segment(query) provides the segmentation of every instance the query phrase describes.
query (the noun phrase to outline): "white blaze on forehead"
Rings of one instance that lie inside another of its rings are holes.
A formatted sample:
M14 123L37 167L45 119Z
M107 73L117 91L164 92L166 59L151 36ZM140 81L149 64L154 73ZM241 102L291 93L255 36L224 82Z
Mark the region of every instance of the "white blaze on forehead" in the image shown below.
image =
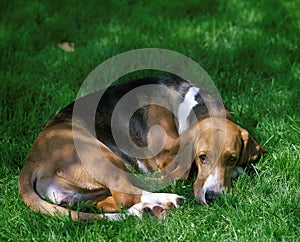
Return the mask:
M195 106L199 103L195 100L195 97L198 93L199 92L199 88L195 87L190 87L188 91L185 95L183 102L179 105L178 112L178 121L179 125L178 130L179 135L187 129L188 127L187 119L190 113L194 106Z

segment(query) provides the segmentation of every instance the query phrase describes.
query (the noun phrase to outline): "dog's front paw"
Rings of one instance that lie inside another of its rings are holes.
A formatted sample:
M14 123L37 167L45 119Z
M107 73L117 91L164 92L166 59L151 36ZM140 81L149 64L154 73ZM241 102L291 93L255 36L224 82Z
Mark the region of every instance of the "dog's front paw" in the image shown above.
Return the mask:
M141 198L141 202L130 207L127 214L130 215L136 216L142 219L144 213L161 219L164 219L168 211L172 208L177 208L182 204L188 201L185 197L170 193L153 193L144 191Z
M164 219L167 212L170 208L166 206L156 204L146 203L139 203L134 205L128 209L128 215L132 215L142 219L144 214L145 214L156 217L162 219Z
M177 208L182 204L188 201L185 197L177 195L178 194L162 193L152 193L144 191L141 198L141 202L137 204L134 205L128 209L128 215L138 216L141 220L145 213L152 216L162 219L164 219L167 213L170 209L174 207Z
M182 203L187 202L187 199L185 197L177 195L178 194L164 193L152 193L144 191L141 198L141 202L144 203L148 203L162 205L162 207L173 207L178 208Z

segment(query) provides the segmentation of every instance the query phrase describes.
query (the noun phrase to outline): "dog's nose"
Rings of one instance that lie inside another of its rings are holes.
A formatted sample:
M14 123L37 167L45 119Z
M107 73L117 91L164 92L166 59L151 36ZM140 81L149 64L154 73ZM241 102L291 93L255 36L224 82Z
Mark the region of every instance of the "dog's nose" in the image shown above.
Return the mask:
M221 194L218 192L216 192L212 190L207 190L209 191L206 191L205 195L205 199L207 203L208 204L210 205L213 201L213 200L219 196Z

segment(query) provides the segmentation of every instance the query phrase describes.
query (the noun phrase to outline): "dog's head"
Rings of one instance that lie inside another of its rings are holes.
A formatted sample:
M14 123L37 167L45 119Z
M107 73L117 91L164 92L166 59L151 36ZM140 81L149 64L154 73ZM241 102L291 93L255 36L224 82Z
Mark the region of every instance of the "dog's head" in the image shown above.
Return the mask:
M260 158L262 153L266 152L249 134L246 130L235 124L231 121L227 119L225 120L211 118L200 121L192 127L189 133L194 138L190 138L194 145L193 152L196 165L198 169L197 177L193 187L196 201L203 204L208 205L219 195L226 189L231 189L231 182L234 169L240 166L245 167L248 162L258 161ZM197 137L193 135L197 133Z

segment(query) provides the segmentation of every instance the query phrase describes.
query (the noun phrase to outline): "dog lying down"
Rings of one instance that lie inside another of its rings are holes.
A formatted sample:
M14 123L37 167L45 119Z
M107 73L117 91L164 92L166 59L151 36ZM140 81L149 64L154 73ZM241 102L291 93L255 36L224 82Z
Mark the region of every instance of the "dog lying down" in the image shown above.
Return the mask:
M147 176L152 184L167 184L170 180L187 179L194 165L197 175L193 187L195 199L200 204L208 205L225 190L231 189L231 180L241 174L248 163L258 161L265 151L249 134L246 130L235 124L219 98L206 90L178 77L161 76L143 78L112 86L105 90L90 94L69 105L52 118L36 139L30 151L27 161L21 171L19 179L19 192L22 199L32 210L51 215L69 215L74 220L90 220L106 218L113 220L122 218L127 215L134 215L141 218L144 211L160 218L171 207L177 208L185 198L177 194L157 193L144 188L138 177L128 170L141 171L147 183ZM100 210L98 214L75 211L74 206L80 201L88 201ZM156 179L150 178L153 172L161 176ZM122 207L129 208L125 214L119 212Z

